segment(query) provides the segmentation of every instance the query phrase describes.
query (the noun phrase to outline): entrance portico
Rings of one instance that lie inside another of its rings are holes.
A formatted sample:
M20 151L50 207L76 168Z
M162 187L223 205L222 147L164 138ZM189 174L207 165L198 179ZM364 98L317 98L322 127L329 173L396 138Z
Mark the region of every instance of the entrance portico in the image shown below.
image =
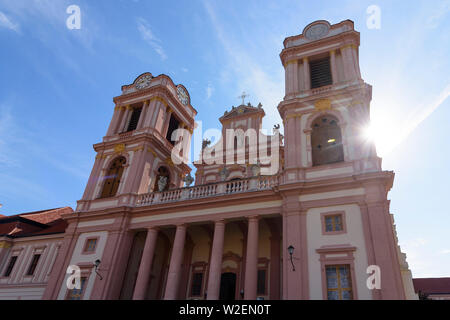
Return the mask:
M203 299L214 300L223 299L234 300L263 298L268 299L279 299L281 273L280 275L281 216L266 217L253 215L239 219L209 221L202 223L186 223L175 226L148 227L145 231L136 230L136 237L142 237L146 233L145 240L135 241L129 257L127 273L136 273L136 277L125 277L122 293L132 286L134 290L120 296L124 299ZM157 247L158 241L163 242L163 237L170 240L170 252L164 262L159 259L163 254L162 246ZM158 258L166 268L160 268L154 262ZM161 289L154 294L156 283L162 283Z

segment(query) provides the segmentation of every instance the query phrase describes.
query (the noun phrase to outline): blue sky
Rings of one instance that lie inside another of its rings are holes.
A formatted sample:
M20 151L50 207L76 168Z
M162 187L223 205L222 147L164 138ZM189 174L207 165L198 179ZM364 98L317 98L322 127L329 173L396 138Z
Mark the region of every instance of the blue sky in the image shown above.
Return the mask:
M143 72L165 73L189 89L192 104L199 112L197 119L203 121L203 128L220 128L218 118L233 105L239 105L237 97L244 90L250 94L248 100L254 104L262 102L267 115L263 126L268 129L281 122L276 107L284 95L284 72L278 57L285 37L299 34L308 23L322 18L335 23L351 18L361 35L360 62L363 79L373 86L372 115L378 149L383 157L383 169L396 172L395 184L389 195L401 245L415 277L450 276L450 243L448 233L450 210L448 205L450 173L447 164L450 154L447 130L450 116L450 45L450 1L256 1L153 1L1 0L0 5L0 190L1 215L70 205L74 208L81 197L95 157L92 144L100 142L106 132L114 107L112 98L120 94L121 85L130 83ZM81 30L69 30L66 26L66 8L73 3L81 8ZM368 29L366 22L369 15L365 12L370 5L377 5L381 10L381 29Z

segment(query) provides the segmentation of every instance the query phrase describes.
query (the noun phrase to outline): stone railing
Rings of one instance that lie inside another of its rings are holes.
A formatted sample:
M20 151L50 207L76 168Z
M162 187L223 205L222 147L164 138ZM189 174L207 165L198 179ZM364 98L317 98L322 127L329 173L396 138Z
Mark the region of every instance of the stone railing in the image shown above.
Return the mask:
M156 192L138 195L136 206L143 206L181 201L195 199L248 192L269 190L278 185L278 176L259 176L259 177L209 184L170 190L162 192Z

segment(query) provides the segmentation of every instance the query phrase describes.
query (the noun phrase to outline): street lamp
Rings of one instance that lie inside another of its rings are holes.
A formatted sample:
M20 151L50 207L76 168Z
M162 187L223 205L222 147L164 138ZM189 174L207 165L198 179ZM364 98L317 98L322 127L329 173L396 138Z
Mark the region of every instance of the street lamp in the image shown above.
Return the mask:
M295 271L295 267L293 263L293 253L295 248L291 245L288 248L288 252L290 255L290 259L292 266L292 271Z
M100 278L101 281L103 278L98 272L99 271L97 271L100 264L101 264L101 260L97 259L94 263L95 268L95 272Z

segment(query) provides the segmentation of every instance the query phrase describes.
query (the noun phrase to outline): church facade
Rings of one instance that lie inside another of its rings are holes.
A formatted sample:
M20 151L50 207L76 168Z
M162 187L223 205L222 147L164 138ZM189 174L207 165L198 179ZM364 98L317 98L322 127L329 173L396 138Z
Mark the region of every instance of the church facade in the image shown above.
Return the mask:
M393 218L389 210L388 193L393 184L394 172L381 170L381 162L372 143L364 139L361 129L368 125L370 116L371 87L361 79L358 52L360 37L351 20L331 25L326 21L316 21L305 27L302 34L286 38L280 56L285 72L285 97L277 106L285 127L283 137L276 126L272 135L260 134L264 110L261 105L243 104L225 112L221 119L223 137L212 145L204 142L200 159L196 164L195 183L192 187L191 169L186 163L197 112L190 103L189 93L183 85L177 85L166 75L141 74L132 84L123 86L121 95L114 98L115 107L112 119L103 141L94 145L97 156L83 195L74 212L62 215L67 226L42 299L208 299L212 300L289 299L415 299L411 276L404 254L399 249ZM67 281L71 275L67 270L69 266L78 266L81 278L79 289L68 289ZM373 273L378 277L372 282L367 280Z

